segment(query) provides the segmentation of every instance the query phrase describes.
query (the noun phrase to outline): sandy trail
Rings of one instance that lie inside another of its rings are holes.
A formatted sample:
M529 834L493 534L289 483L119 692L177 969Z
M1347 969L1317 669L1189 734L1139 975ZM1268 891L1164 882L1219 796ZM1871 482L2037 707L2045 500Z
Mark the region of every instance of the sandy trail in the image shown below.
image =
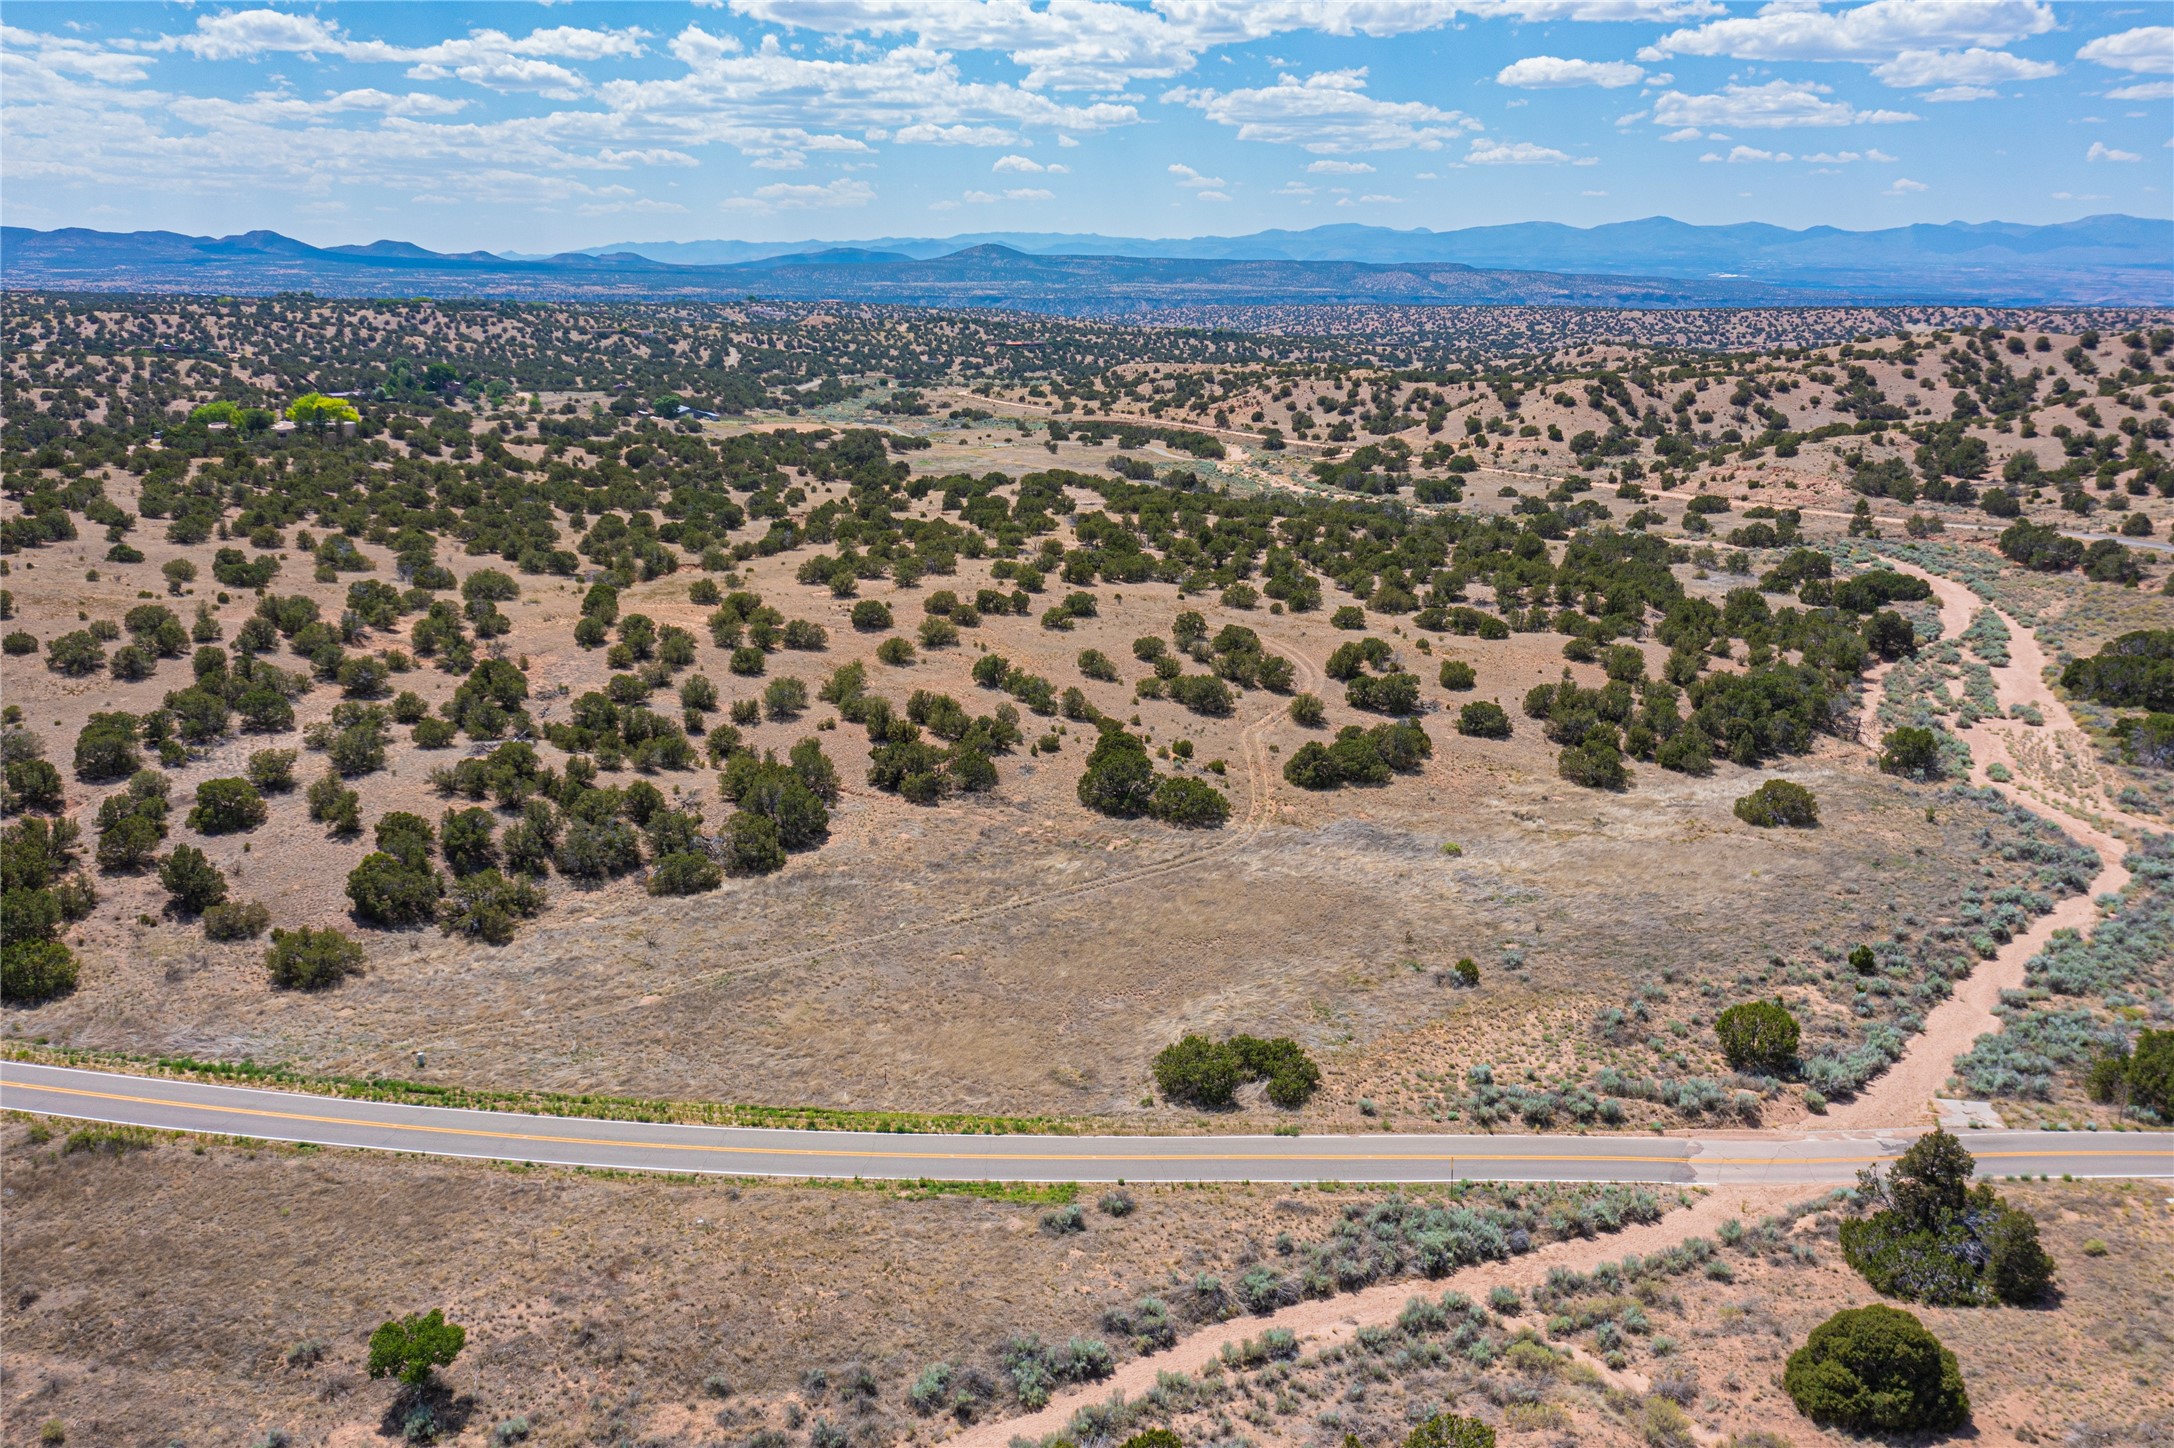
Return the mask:
M1064 1429L1077 1409L1119 1394L1132 1401L1153 1389L1160 1372L1197 1373L1217 1358L1222 1346L1280 1327L1294 1333L1308 1352L1352 1338L1360 1327L1393 1321L1413 1296L1438 1296L1455 1289L1478 1299L1498 1285L1529 1287L1555 1266L1585 1271L1603 1261L1664 1250L1694 1235L1711 1234L1729 1217L1750 1220L1808 1195L1810 1189L1799 1187L1717 1188L1654 1222L1598 1237L1554 1241L1520 1257L1474 1265L1438 1279L1402 1278L1329 1299L1305 1301L1265 1316L1246 1317L1203 1327L1181 1338L1171 1350L1126 1360L1108 1380L1060 1393L1038 1412L978 1423L941 1440L952 1448L1004 1448L1015 1437L1037 1439Z
M2044 679L2046 661L2034 634L1995 610L2009 632L2009 664L1992 668L1997 699L2006 711L2023 704L2036 709L2046 722L2039 730L2012 718L1985 720L1957 734L1972 751L1972 783L1998 790L2003 796L2051 820L2099 855L2100 867L2086 893L2065 899L1958 983L1952 995L1929 1012L1924 1029L1910 1041L1900 1059L1853 1100L1830 1111L1824 1125L1840 1128L1926 1125L1934 1119L1933 1099L1946 1091L1956 1057L1969 1051L1980 1036L2003 1029L1996 1010L2002 991L2024 985L2026 963L2062 928L2088 933L2097 921L2096 898L2125 889L2131 876L2121 863L2128 846L2100 823L2109 816L2139 830L2143 823L2111 807L2098 789L2076 805L2096 816L2087 820L2051 798L2052 784L2027 772L2019 757L2042 759L2045 750L2018 751L2013 747L2018 734L2073 735L2084 747L2075 757L2090 759L2090 744ZM1898 561L1891 566L1928 581L1938 599L1944 638L1958 638L1983 605L1969 589L1954 581ZM2015 778L2003 783L1987 773L1996 761L2007 765Z

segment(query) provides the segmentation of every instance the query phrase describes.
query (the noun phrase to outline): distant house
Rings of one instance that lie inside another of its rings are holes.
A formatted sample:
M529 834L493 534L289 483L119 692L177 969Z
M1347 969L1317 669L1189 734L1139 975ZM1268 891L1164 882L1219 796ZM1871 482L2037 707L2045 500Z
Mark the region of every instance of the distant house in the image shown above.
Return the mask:
M273 423L270 432L275 441L282 442L300 430L300 425L290 419L281 419ZM355 436L358 424L351 420L342 420L336 426L337 435L348 437ZM215 428L224 424L212 424Z

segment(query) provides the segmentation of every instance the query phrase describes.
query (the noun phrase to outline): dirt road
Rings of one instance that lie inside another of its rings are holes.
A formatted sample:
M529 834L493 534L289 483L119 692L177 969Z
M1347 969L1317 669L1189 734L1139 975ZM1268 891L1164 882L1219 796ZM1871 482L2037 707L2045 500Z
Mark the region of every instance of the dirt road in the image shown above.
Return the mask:
M2079 757L2089 761L2091 745L2044 679L2045 659L2032 633L1996 610L2009 632L2009 663L1992 668L1997 699L2010 716L2019 704L2036 710L2045 723L2035 728L2014 717L1987 719L1957 732L1972 753L1972 783L1989 787L2049 819L2099 855L2100 867L2085 894L2067 898L1980 965L1927 1018L1924 1030L1910 1040L1901 1059L1854 1099L1830 1112L1828 1121L1841 1128L1929 1125L1934 1117L1933 1099L1946 1093L1954 1060L2003 1024L1995 1011L2003 991L2023 986L2026 963L2062 928L2088 933L2097 920L2096 898L2125 889L2131 876L2121 862L2128 847L2102 824L2109 817L2141 830L2143 823L2113 808L2092 785L2068 786L2065 794L2085 797L2094 819L2060 804L2050 782L2031 774L2025 760L2044 761L2048 751L2015 747L2022 735L2072 736L2083 743ZM1939 603L1944 638L1958 638L1984 604L1963 585L1906 563L1893 566L1929 582ZM2012 779L1998 781L1988 774L1994 762L2007 765Z

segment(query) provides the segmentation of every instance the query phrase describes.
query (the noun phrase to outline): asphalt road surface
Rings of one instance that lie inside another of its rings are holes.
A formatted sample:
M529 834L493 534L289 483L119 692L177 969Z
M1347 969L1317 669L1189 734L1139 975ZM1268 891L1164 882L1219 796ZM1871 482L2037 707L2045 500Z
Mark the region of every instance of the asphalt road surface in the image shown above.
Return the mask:
M1031 1136L802 1131L614 1121L416 1106L0 1061L0 1109L154 1128L376 1150L598 1168L761 1176L1033 1182L1206 1181L1440 1183L1460 1180L1585 1181L1667 1184L1849 1184L1860 1167L1901 1153L1913 1131L1669 1137L1366 1134L1361 1136ZM2080 1177L2174 1177L2174 1133L1981 1130L1965 1133L1983 1175L2070 1174Z

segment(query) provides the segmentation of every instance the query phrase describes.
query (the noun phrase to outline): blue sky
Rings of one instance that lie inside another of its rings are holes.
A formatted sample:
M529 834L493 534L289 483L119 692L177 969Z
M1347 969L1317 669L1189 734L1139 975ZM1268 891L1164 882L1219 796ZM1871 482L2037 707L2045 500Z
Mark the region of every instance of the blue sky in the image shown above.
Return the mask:
M1703 0L698 0L693 3L347 3L262 7L9 0L0 45L0 212L9 224L226 233L264 226L322 244L397 238L441 249L543 251L627 240L851 238L1016 229L1173 237L1350 222L1439 228L1538 219L1585 225L1644 216L1862 228L1951 219L2047 222L2099 212L2174 215L2174 3L1930 0L1732 5Z

